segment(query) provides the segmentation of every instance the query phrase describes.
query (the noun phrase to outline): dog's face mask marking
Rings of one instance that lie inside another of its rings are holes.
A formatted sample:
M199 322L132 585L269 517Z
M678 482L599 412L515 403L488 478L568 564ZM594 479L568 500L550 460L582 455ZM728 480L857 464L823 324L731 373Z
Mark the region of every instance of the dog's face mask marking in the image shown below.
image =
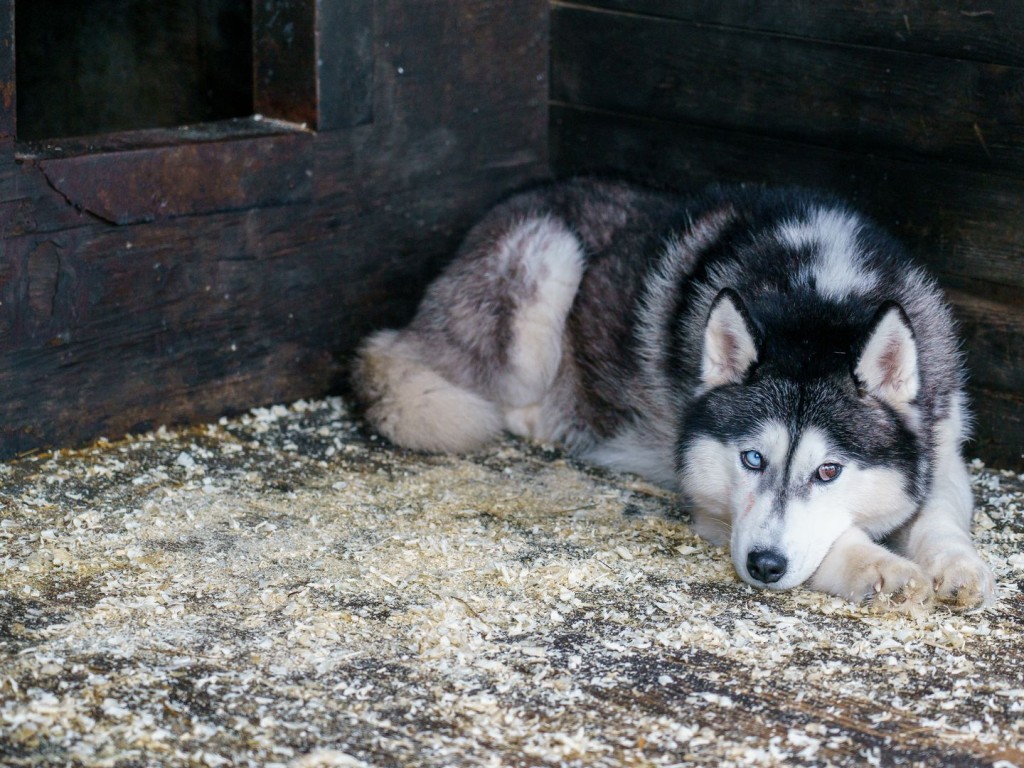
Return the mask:
M866 467L843 455L821 430L812 427L791 435L782 424L768 425L752 435L751 440L766 446L759 469L749 469L741 452L740 463L745 471L738 474L739 491L744 497L739 509L734 509L730 546L735 567L741 577L750 584L784 590L802 583L812 575L838 536L852 525L879 519L903 518L913 510L914 504L902 491L903 478L895 471L878 467Z
M907 519L917 504L905 489L905 478L896 470L882 466L867 466L843 454L818 427L809 427L794 434L781 422L768 422L727 443L705 436L691 442L683 462L687 488L699 509L695 512L696 526L703 534L717 527L708 538L728 544L736 571L744 581L759 587L784 590L803 583L814 573L836 538L855 523L870 531L875 524Z
M743 471L737 473L738 490L743 498L740 509L734 510L730 545L735 567L744 580L755 585L783 589L802 583L813 573L836 538L853 523L853 515L842 505L843 465L822 434L814 428L793 436L782 423L769 423L745 439L756 448L741 449L738 459ZM756 452L760 461L752 462L751 452Z
M752 330L753 325L739 297L726 290L713 303L704 337L702 372L705 395L688 420L678 454L681 484L697 507L694 514L696 530L712 541L729 545L736 572L751 585L783 590L803 583L815 572L837 537L854 524L879 537L912 514L917 504L904 467L896 465L892 451L903 420L911 422L917 385L916 350L912 332L901 309L894 306L882 310L850 358L854 362L848 370L808 371L804 380L772 374L773 359L762 356ZM830 434L828 424L864 424L865 434ZM835 418L843 412L858 418Z

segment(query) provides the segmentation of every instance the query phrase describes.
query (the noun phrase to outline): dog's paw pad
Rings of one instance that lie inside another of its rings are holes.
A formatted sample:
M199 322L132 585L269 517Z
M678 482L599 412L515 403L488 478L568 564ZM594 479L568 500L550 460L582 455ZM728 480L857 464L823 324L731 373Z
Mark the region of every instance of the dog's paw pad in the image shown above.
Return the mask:
M939 559L926 570L933 575L933 585L936 596L939 601L956 610L967 610L991 603L994 599L995 585L993 575L988 567L974 552L968 553L956 553Z

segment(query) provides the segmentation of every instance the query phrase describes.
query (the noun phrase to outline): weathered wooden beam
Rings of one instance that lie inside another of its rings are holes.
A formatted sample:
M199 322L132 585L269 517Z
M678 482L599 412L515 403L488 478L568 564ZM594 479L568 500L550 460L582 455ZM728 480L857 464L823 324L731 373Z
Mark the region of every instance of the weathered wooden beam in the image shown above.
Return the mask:
M345 2L321 2L317 4L317 63L318 111L316 127L320 132L370 123L373 117L374 49L374 0L345 0Z
M14 3L0 4L0 142L6 142L14 139L16 122L16 93L14 47Z
M950 284L964 285L977 283L1023 288L1024 218L1020 214L1024 180L988 172L925 161L821 147L740 131L731 131L556 105L551 111L552 165L558 174L605 171L625 174L678 188L695 188L720 181L804 185L840 192L884 223Z
M1024 7L1016 0L968 0L954 4L937 0L888 0L884 3L841 0L788 0L784 3L722 2L718 0L587 0L577 5L674 19L696 23L855 45L1019 66L1024 66L1024 46L1019 33L1024 23Z
M1024 399L1019 394L991 390L978 385L969 386L970 406L975 418L974 438L965 449L967 457L980 457L990 465L1002 469L1014 469L1019 472L1024 471Z
M61 141L59 151L47 150L44 143L39 154L21 153L19 160L35 164L46 178L47 183L73 207L119 226L171 217L299 202L311 199L313 158L313 137L308 131L275 129L259 121L249 128L250 119L203 125L195 131L158 130L104 135L101 148L79 146L86 142Z
M36 446L76 444L96 435L114 436L160 424L207 420L224 412L339 390L345 383L346 355L369 329L406 321L427 282L450 254L470 222L511 185L537 170L529 166L468 176L448 176L422 188L329 206L287 206L193 218L187 228L177 219L119 228L98 224L40 238L31 235L7 240L0 274L0 388L4 393L0 435L0 455L7 456ZM359 216L366 204L375 214Z
M960 162L997 173L1024 174L1024 67L934 57L620 13L596 12L585 8L555 6L552 13L552 97L559 102L598 109L797 140L820 146L928 158L941 163Z

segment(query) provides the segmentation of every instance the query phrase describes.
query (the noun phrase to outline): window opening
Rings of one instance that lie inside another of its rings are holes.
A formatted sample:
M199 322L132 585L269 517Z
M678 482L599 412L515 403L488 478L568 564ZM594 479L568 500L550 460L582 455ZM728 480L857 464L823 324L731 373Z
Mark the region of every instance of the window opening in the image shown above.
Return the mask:
M253 14L250 0L28 0L17 4L15 20L17 103L17 137L29 141L210 122L253 114Z

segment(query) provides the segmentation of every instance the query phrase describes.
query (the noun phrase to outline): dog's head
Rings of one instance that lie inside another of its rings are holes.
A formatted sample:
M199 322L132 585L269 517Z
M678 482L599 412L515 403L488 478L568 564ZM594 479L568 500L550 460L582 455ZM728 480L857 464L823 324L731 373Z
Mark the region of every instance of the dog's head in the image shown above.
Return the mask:
M727 528L733 562L740 577L752 585L780 590L799 585L813 574L838 536L853 524L881 537L911 516L920 498L917 396L920 385L916 342L910 322L901 307L891 303L854 323L841 311L823 306L820 312L781 312L775 317L751 316L736 293L726 289L714 301L705 326L701 367L702 391L687 413L676 454L681 489L697 507L695 515Z

